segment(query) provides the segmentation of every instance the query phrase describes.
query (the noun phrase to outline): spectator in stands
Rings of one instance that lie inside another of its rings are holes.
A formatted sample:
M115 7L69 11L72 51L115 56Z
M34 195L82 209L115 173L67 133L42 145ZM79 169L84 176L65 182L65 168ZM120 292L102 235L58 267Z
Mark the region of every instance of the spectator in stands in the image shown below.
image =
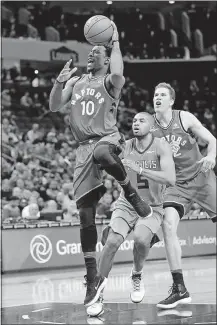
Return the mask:
M67 208L65 209L63 213L63 217L64 221L68 221L78 223L79 221L79 214L76 204L76 202L72 200L69 204Z
M191 79L189 88L191 95L192 96L196 96L199 92L199 88L197 84L196 80L192 80Z
M26 139L30 141L32 143L35 141L33 140L39 139L41 136L41 132L39 130L39 124L35 123L31 126L33 127L27 132Z
M36 203L32 203L28 205L22 210L22 218L25 219L31 220L35 220L39 219L40 215L39 208L37 204Z
M48 212L53 212L57 211L57 205L56 201L52 200L50 200L46 202L45 205L44 209L41 211Z
M208 121L208 122L212 122L214 118L213 114L212 113L209 108L205 108L204 117L204 119Z
M2 91L1 96L1 102L3 107L6 108L10 108L11 106L11 99L10 90L8 89L6 89Z
M10 77L13 82L15 81L18 76L20 76L20 68L19 63L15 63L10 69Z
M39 113L41 108L42 108L42 104L39 98L39 94L38 93L34 93L33 98L33 107L36 111L37 109Z
M24 108L28 108L32 107L33 103L33 102L30 96L29 92L25 92L25 94L21 97L20 102L21 106Z
M2 216L3 221L5 221L7 219L11 219L12 223L14 220L15 222L17 218L20 217L19 200L19 198L15 196L12 196L10 199L9 203L7 204L3 207Z
M58 193L58 185L56 181L55 180L51 180L51 181L46 192L47 196L51 199L55 200Z
M28 205L28 201L24 198L23 197L20 201L19 206L20 211L22 212L23 209Z
M5 178L5 179L2 180L2 189L1 191L2 199L6 199L8 202L10 198L11 198L12 194L12 187L10 183L10 180Z
M40 212L45 206L45 203L43 198L42 197L38 197L37 202L37 203L39 207Z

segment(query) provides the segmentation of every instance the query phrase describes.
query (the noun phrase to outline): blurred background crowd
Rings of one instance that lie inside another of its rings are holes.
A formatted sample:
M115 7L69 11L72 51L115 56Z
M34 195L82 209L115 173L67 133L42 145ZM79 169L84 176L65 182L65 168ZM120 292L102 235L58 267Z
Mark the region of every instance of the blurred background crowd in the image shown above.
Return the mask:
M204 3L183 1L174 3L174 1L164 2L160 5L150 5L150 1L145 1L144 4L133 2L124 5L120 2L104 1L96 2L92 5L82 5L77 1L56 3L52 1L30 2L25 2L19 1L19 3L11 2L3 2L2 13L2 33L3 37L19 38L28 38L52 41L57 41L76 40L80 42L85 42L82 25L83 27L88 18L96 14L103 14L116 22L119 31L121 48L124 57L129 59L178 58L187 56L196 57L200 56L204 50L205 53L217 53L215 33L209 33L215 30L216 22L216 2L209 1ZM192 40L188 37L191 33L193 35Z
M72 183L75 161L75 151L77 144L71 133L68 122L68 110L64 107L59 113L50 113L49 108L49 94L56 76L62 68L55 69L43 74L33 68L28 61L22 67L17 61L9 68L3 65L2 74L1 104L2 116L1 124L2 130L2 220L4 224L14 223L42 222L46 220L59 220L76 223L80 220L75 202ZM55 41L73 39L85 43L82 27L89 17L96 13L105 14L116 22L120 33L121 46L125 60L155 58L184 57L186 46L192 55L198 57L200 52L195 46L195 42L189 42L181 30L175 27L176 9L171 16L169 11L165 13L167 20L167 27L163 32L158 27L160 14L144 13L145 8L134 8L133 12L128 8L122 9L106 5L102 8L80 10L71 2L74 12L67 11L67 5L59 6L46 3L4 2L2 9L2 36L9 38L28 38L35 38L48 41L56 36ZM176 91L176 103L174 108L190 111L216 136L216 81L217 69L213 68L213 74L208 71L190 76L177 76L167 80L166 76L157 76L151 83L145 75L146 82L144 84L126 70L125 76L126 80L118 110L118 127L128 140L132 136L131 126L133 116L139 111L146 111L153 113L152 97L155 83L161 81L169 81ZM216 53L213 25L216 18L216 7L211 5L197 6L193 3L186 3L185 11L190 18L192 32L200 30L203 35L205 53ZM110 219L115 202L119 196L120 188L113 178L105 173L104 178L104 184L107 190L100 202L97 209L97 220ZM198 205L194 204L190 213L186 218L207 217ZM178 37L178 42L175 47L171 45L171 28ZM198 139L199 146L203 154L206 154L206 144ZM129 18L133 23L133 30L129 22ZM182 13L177 6L177 12Z

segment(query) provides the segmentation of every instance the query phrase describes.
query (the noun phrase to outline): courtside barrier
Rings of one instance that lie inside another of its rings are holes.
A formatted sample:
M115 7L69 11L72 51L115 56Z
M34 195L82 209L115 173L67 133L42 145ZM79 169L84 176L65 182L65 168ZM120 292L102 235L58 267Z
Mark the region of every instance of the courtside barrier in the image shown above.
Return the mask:
M8 229L2 230L2 272L15 271L33 270L40 269L84 266L84 262L79 237L80 233L78 224L73 226L57 226L43 228L17 229ZM182 253L183 257L216 254L216 226L209 220L205 219L203 220L182 220L179 226L178 236L182 247ZM115 258L115 263L132 262L133 238L131 234L121 246ZM165 255L164 242L162 241L152 247L148 260L165 259ZM97 254L98 256L103 247L99 241L97 244ZM102 230L105 225L97 225L99 237L100 237Z

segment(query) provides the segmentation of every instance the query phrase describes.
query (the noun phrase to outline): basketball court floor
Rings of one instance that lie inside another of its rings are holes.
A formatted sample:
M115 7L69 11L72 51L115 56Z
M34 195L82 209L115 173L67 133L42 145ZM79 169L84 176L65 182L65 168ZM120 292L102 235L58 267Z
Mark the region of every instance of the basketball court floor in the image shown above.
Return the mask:
M216 324L216 256L207 257L187 258L183 259L183 266L186 285L192 296L192 303L187 305L179 305L177 308L169 310L163 310L156 307L157 302L166 297L169 288L171 284L171 277L166 261L148 261L144 268L144 279L146 294L142 303L138 304L131 303L129 294L131 289L130 274L132 265L126 264L114 265L104 293L105 303L105 313L99 317L87 317L83 303L85 288L83 285L83 276L85 272L84 268L76 268L72 270L38 271L34 273L30 272L11 274L6 274L2 276L2 324L196 324Z

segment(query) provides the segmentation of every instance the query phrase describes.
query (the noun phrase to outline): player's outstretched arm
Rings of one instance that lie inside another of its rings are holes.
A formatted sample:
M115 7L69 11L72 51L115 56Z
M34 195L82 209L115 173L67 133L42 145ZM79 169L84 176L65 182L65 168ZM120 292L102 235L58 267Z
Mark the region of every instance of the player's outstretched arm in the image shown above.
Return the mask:
M152 170L143 168L139 166L134 161L128 160L122 160L123 164L128 167L132 169L139 174L159 183L164 184L171 186L174 186L176 181L175 165L174 162L171 149L169 144L165 141L160 139L157 139L158 142L157 153L160 159L160 164L161 170L159 171Z
M65 65L64 67L57 78L54 84L50 94L49 103L50 111L55 112L61 109L64 105L68 103L71 97L72 93L72 89L75 83L79 78L78 76L71 78L72 75L76 72L77 68L70 69L70 65L72 60L69 60ZM66 81L67 81L66 85L65 86L63 90L63 86Z
M120 48L119 41L119 35L117 29L117 28L114 22L111 22L114 30L111 42L110 43L111 48L112 48L111 52L110 63L110 74L107 78L106 80L106 84L107 88L113 97L118 98L119 98L121 90L125 82L125 79L123 75L124 66L123 65L123 60Z
M196 136L200 138L205 141L208 145L207 152L207 156L201 159L198 163L202 163L202 171L205 172L209 170L214 168L216 163L216 138L212 135L210 131L206 129L196 117L192 114L188 112L182 111L181 113L181 117L183 126L186 131L190 131Z

